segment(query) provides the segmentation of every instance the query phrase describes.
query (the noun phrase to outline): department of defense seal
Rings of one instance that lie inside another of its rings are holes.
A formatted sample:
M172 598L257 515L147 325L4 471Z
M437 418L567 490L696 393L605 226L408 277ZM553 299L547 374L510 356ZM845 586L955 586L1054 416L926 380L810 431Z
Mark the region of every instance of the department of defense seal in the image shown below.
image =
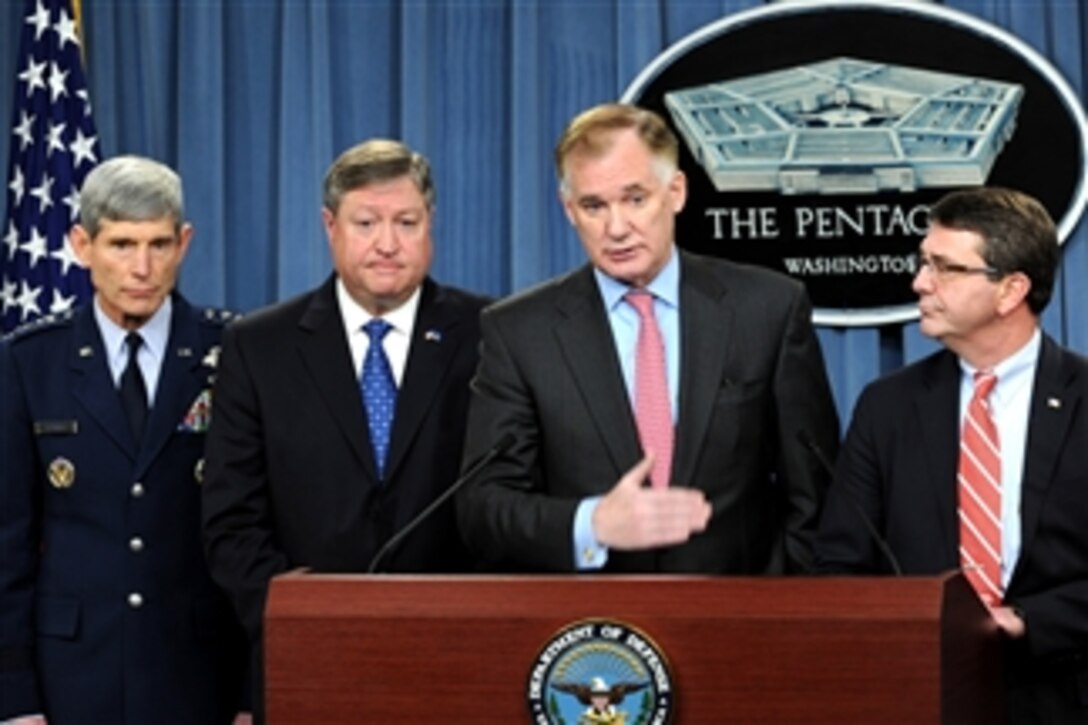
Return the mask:
M673 687L666 659L656 644L643 632L623 622L599 619L578 621L564 628L545 644L530 671L527 693L531 721L537 725L662 725L671 721L673 705Z

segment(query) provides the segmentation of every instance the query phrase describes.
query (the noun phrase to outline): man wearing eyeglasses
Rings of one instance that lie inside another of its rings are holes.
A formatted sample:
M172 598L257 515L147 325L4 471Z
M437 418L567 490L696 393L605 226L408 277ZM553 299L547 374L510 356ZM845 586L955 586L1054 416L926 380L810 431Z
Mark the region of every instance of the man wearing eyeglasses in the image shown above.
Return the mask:
M883 536L905 574L933 574L961 567L1006 638L1006 696L1010 722L1088 722L1088 417L1088 361L1059 345L1040 329L1039 316L1050 300L1060 255L1055 224L1039 202L1022 193L999 188L979 188L947 194L930 211L928 232L921 244L913 290L918 294L921 331L943 343L945 349L869 385L857 402L824 511L816 545L817 568L828 573L885 573L891 567L854 508L859 504Z

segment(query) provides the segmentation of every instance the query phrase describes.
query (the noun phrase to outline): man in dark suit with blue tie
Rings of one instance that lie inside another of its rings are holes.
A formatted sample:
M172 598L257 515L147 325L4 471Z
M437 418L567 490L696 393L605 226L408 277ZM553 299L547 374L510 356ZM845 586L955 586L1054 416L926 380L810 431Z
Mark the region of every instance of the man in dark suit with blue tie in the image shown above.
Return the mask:
M477 361L478 315L486 299L435 283L428 275L432 255L433 183L426 159L397 141L371 140L345 151L331 166L325 178L323 217L336 272L314 291L255 313L229 326L225 332L214 420L209 438L204 507L206 545L212 574L230 595L254 644L259 645L268 581L277 574L302 565L322 572L363 572L381 547L458 477L470 380ZM439 509L383 560L382 569L399 572L466 571L472 566L449 507Z
M494 305L483 314L480 369L474 380L465 462L471 462L508 435L514 447L485 467L458 499L459 522L469 545L496 568L539 571L678 572L769 574L809 571L815 525L827 477L797 436L804 431L828 451L836 450L838 425L806 294L800 284L777 273L678 251L674 239L675 217L686 201L686 179L677 166L678 140L658 115L630 105L606 104L581 113L568 126L555 151L561 199L590 259L586 266Z
M183 218L181 182L173 171L147 158L121 157L106 161L88 175L82 190L80 221L70 233L75 254L89 270L95 293L92 305L30 325L0 345L0 445L0 719L55 725L97 723L140 725L157 721L198 725L231 722L242 705L246 642L227 601L207 573L200 538L200 492L203 452L220 332L228 314L192 307L173 287L193 231Z
M995 188L978 188L950 193L931 207L929 230L920 247L914 289L918 293L921 331L939 340L947 348L868 385L857 402L821 522L816 549L818 568L831 573L888 573L889 557L880 553L856 506L874 523L905 574L934 574L962 567L1006 637L1006 677L1010 723L1088 723L1088 362L1042 332L1038 318L1050 300L1061 252L1053 219L1038 201L1018 191Z

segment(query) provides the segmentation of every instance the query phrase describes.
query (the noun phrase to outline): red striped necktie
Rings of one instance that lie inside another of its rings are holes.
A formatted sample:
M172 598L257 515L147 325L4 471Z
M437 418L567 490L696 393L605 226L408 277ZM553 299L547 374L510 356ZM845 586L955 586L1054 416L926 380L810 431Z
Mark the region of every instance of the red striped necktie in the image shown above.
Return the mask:
M1001 580L1001 467L999 438L988 399L997 381L996 375L988 371L980 371L975 374L975 389L963 423L959 461L958 485L960 546L960 559L966 575L984 602L991 606L1000 605L1003 594Z

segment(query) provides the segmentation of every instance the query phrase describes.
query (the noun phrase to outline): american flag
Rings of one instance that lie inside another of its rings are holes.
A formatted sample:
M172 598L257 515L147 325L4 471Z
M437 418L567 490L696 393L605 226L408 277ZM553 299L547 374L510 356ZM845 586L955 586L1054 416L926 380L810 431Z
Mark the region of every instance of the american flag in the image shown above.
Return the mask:
M98 162L100 154L81 58L80 40L70 0L26 0L25 21L22 28L13 113L7 191L7 211L0 250L0 333L46 314L62 312L91 299L89 276L76 259L66 236L79 211L79 191L86 175Z

